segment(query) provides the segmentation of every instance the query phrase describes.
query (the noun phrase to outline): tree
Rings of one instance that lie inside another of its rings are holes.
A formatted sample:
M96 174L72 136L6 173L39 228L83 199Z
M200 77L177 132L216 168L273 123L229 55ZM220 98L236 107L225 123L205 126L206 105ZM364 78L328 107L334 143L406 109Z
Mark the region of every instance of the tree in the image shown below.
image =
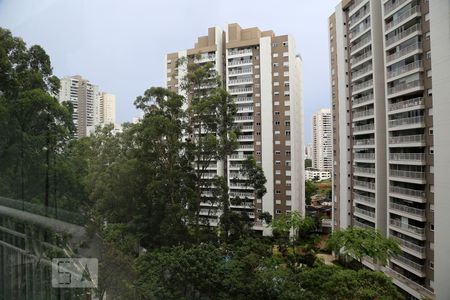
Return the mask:
M327 242L328 247L340 255L342 255L346 258L355 259L360 263L364 257L371 257L377 264L385 264L390 257L401 252L399 245L394 239L383 237L379 232L374 230L356 227L350 228L350 229L334 231Z
M295 211L284 215L281 215L276 218L270 223L270 227L272 228L274 235L286 238L292 233L292 240L294 244L298 242L300 238L315 227L315 221L310 217L302 217L299 212Z
M312 166L312 160L310 159L305 159L305 170L307 168L311 168Z
M360 300L373 299L385 299L398 300L403 299L396 286L392 283L391 279L381 272L374 272L370 270L364 269L356 271L333 266L327 266L323 265L318 267L306 269L299 273L299 279L301 287L305 292L304 299L313 299L323 300L332 299L342 300L351 299Z
M314 181L308 180L305 183L305 199L306 205L311 205L311 196L312 196L316 194L318 190L318 188Z

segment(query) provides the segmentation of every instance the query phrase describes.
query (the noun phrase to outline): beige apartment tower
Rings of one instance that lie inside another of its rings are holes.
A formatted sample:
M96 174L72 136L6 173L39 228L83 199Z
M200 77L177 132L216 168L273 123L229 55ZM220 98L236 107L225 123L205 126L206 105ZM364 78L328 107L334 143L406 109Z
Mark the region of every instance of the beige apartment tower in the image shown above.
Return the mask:
M450 253L450 234L441 232L450 229L449 222L445 221L448 228L436 226L443 221L436 218L438 203L450 213L449 200L442 195L438 200L435 190L446 187L438 187L435 182L435 150L448 154L449 141L443 141L447 148L437 148L435 142L438 137L435 129L445 125L436 121L437 106L446 103L443 111L448 110L448 81L446 95L433 96L434 82L443 80L444 72L437 75L432 69L435 63L434 48L441 50L442 60L448 59L450 51L445 54L449 43L448 27L449 1L401 0L344 0L337 7L335 12L329 19L329 34L331 65L333 131L333 225L335 230L355 226L379 230L383 234L398 241L402 251L400 255L393 257L388 265L382 268L411 298L418 299L425 297L440 299L450 299L450 289L442 281L450 282L450 268L440 270L439 279L435 272L435 265L450 265L442 259L440 263L435 254L441 246ZM431 27L433 11L440 16L439 24L447 24L446 30ZM436 239L441 230L440 239Z
M253 191L247 189L243 183L229 182L230 193L254 199L252 205L241 207L232 207L237 210L246 210L253 219L258 213L267 212L274 216L293 211L299 211L304 215L304 164L302 88L301 59L296 53L294 39L287 35L277 36L271 31L262 31L257 28L242 29L238 24L229 24L227 32L217 27L209 28L207 36L200 37L193 48L166 55L166 87L180 93L179 80L185 75L185 70L177 67L176 62L178 58L200 55L196 58L198 63L213 62L229 93L235 97L238 109L235 121L241 128L241 133L238 139L239 145L234 154L228 157L225 169L220 162L210 168L210 176L221 175L226 171L229 178L238 178L245 180L239 173L241 163L249 156L254 156L263 169L267 180L267 194L261 199L255 199ZM269 234L268 230L260 221L256 221L255 230L261 230L265 234ZM210 220L211 224L217 224L218 217Z

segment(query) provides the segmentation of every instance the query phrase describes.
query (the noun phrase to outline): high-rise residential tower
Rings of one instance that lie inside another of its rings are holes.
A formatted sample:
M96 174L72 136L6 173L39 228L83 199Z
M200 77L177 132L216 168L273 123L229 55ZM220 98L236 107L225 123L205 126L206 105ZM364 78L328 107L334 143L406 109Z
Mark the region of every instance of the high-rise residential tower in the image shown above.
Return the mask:
M200 37L194 48L166 55L166 83L168 88L181 93L179 81L185 74L185 69L177 67L176 62L179 58L199 55L196 59L198 63L213 62L216 70L223 80L228 92L235 97L238 109L235 121L241 128L238 148L233 155L229 156L225 168L219 163L211 168L211 176L228 172L228 178L236 178L239 174L240 164L249 156L254 156L263 169L267 180L267 194L261 199L254 199L254 192L246 190L244 183L229 182L230 194L244 195L253 199L253 205L247 208L250 212L250 216L255 217L255 213L268 212L274 216L295 210L304 213L304 155L302 115L302 92L301 59L296 53L294 40L291 36L285 35L277 36L271 31L261 31L257 28L242 29L238 24L230 24L226 32L217 27L209 28L207 36ZM258 220L254 229L267 230Z
M313 114L313 133L312 166L316 169L322 171L332 171L332 124L331 109L322 109Z
M100 92L98 86L91 83L87 80L78 75L74 76L69 76L61 78L61 86L58 97L59 102L70 102L73 106L73 121L76 128L76 137L82 137L88 135L90 131L98 125L104 124L115 123L115 95Z
M435 73L435 65L449 61L448 47L450 38L448 31L449 1L401 0L343 0L329 19L333 126L333 229L355 226L377 229L383 234L398 241L403 253L392 258L387 266L381 269L394 278L395 283L411 296L420 299L424 297L450 299L448 284L439 286L435 284L450 279L450 268L440 268L440 279L435 272L435 265L450 266L445 260L441 246L449 253L450 238L444 226L439 228L434 224L446 224L448 230L448 216L438 221L437 207L446 208L448 214L450 206L444 195L449 185L435 182L435 162L434 151L446 153L450 150L447 136L444 132L448 118L443 112L448 110L448 72ZM433 94L435 82L441 82L439 95ZM434 28L429 24L433 12L437 15ZM443 148L438 149L435 143L442 137ZM434 58L434 50L439 50L440 58ZM441 157L443 165L449 165L448 159ZM436 127L442 130L439 137ZM437 107L442 107L442 112L437 112ZM448 173L448 169L441 169L443 173ZM438 190L442 193L438 199ZM442 119L436 118L441 113Z

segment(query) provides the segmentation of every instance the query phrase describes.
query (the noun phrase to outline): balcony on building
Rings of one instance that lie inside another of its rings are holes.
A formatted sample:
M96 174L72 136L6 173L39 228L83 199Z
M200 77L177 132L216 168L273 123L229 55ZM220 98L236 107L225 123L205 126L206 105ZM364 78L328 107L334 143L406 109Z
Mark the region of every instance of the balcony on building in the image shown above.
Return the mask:
M413 273L420 277L424 277L426 276L424 263L425 265L425 260L417 258L405 252L404 253L399 255L395 255L391 257L390 262L408 270L408 271Z
M373 87L373 79L370 79L365 81L359 82L355 82L352 86L352 93L355 94L364 90L366 90Z
M250 59L246 59L240 58L242 59L233 59L228 61L228 67L244 66L248 66L252 65L252 60Z
M354 53L352 56L350 60L352 70L358 67L363 64L370 62L371 62L372 54L371 45L368 46L360 51Z
M355 216L357 216L360 218L365 219L370 221L374 221L375 219L375 208L370 207L357 203L355 207L353 212Z
M395 11L396 11L407 3L411 2L411 0L389 0L384 3L384 13L385 17L387 17Z
M370 161L368 162L375 160L375 154L374 152L370 152L364 151L365 152L360 151L353 153L353 159L356 161L361 161L365 162L366 161Z
M366 134L372 132L375 128L374 123L372 122L362 124L362 122L356 122L353 128L353 134L355 135L362 134Z
M419 184L423 184L426 182L425 171L425 166L407 165L403 165L395 164L397 165L390 164L389 173L389 177L393 180L404 182L410 182Z
M354 14L355 14L355 12L361 8L363 3L367 2L367 0L353 0L353 1L348 7L348 13L350 17Z
M245 75L249 75L253 74L253 68L251 66L247 66L247 67L234 68L228 72L228 76Z
M399 164L420 165L424 165L426 162L425 158L425 153L421 152L412 153L406 152L390 152L389 155L389 161L392 163ZM422 149L418 149L422 151L424 150Z
M249 86L245 87L237 87L229 88L229 90L228 90L231 95L238 95L249 94L253 93L253 87Z
M426 145L425 136L423 133L423 128L418 128L420 129L406 131L406 134L401 134L400 136L399 132L391 132L391 133L388 139L389 147L422 147Z
M211 53L203 53L196 57L194 57L194 62L198 64L203 63L209 62L213 62L216 60L216 56L214 52L209 52Z
M419 221L424 222L426 219L426 212L424 203L420 203L405 201L401 199L394 198L390 197L389 209L394 213L400 215Z
M373 177L374 179L375 175L375 168L373 164L366 164L358 163L357 165L353 167L353 172L355 176Z
M391 65L387 69L387 81L393 81L399 78L419 72L423 72L423 63L419 54L408 58Z
M369 30L371 26L370 17L369 17L365 19L356 26L351 29L349 34L350 42L351 42L358 38L368 31Z
M388 114L403 112L411 110L424 109L425 107L424 97L414 97L412 98L392 99L388 105Z
M353 185L354 189L358 189L359 190L372 192L376 189L375 182L372 178L372 180L365 180L361 177L358 177L353 180Z
M355 26L359 24L359 22L366 18L370 12L370 1L368 2L349 17L348 23L349 25L349 29L352 30Z
M364 34L357 39L356 39L351 43L350 47L350 51L351 55L354 55L355 53L364 49L364 51L366 47L370 46L371 40L371 33L369 30L368 32Z
M375 229L375 225L374 223L364 219L359 218L356 216L354 216L353 221L353 226L360 227L360 228L373 229L373 230Z
M365 77L370 75L373 69L371 60L369 62L362 64L356 68L352 68L351 79L352 77L352 82L362 79Z
M253 82L253 78L250 76L243 76L241 77L237 77L229 78L228 81L228 86L233 86L247 84L252 84Z
M352 107L355 108L359 107L373 103L374 99L374 95L373 92L369 92L371 93L362 94L362 93L357 96L359 97L353 97L352 100Z
M425 240L425 223L421 222L411 219L399 216L400 215L394 215L391 211L389 222L391 229L395 230L400 233L408 235L419 240Z
M375 145L375 138L371 137L366 138L362 137L364 138L354 138L353 143L353 147L356 148L361 148L374 147Z
M422 43L419 36L417 36L410 39L387 51L386 56L386 65L389 66L403 59L405 59L411 56L419 54L423 52Z
M423 78L420 73L415 73L408 76L398 79L394 81L388 82L388 98L394 98L402 96L413 95L417 95L419 91L424 91Z
M420 21L412 20L411 21L397 28L386 35L386 40L385 44L386 46L386 50L390 49L407 40L414 36L419 35L422 33L421 25Z
M364 107L366 108L354 110L352 113L352 117L353 121L357 121L367 119L373 118L374 114L374 110L372 106L372 108Z
M409 236L395 231L395 229L390 229L390 237L397 241L399 244L401 249L406 252L420 258L425 258L426 254L425 246L425 242L421 240L418 240Z
M375 205L375 197L374 193L358 191L359 192L353 192L353 198L355 202L359 202L363 204L371 206Z
M387 18L385 20L385 33L387 33L395 29L399 26L405 24L405 23L410 21L415 18L419 18L421 15L421 11L420 4L414 5L415 4L410 4L403 7ZM419 1L414 1L412 2L416 3Z
M410 183L406 183L398 182L391 181L389 187L389 195L392 197L399 198L414 202L421 203L426 203L426 195L424 189L424 185Z
M416 128L420 128L425 126L425 118L423 115L423 111L419 110L415 111L407 112L392 115L389 116L388 124L388 128L391 130L409 129Z
M228 49L227 56L228 54L228 58L241 57L251 56L253 54L253 50L249 48L244 49L240 49L234 48L232 49Z

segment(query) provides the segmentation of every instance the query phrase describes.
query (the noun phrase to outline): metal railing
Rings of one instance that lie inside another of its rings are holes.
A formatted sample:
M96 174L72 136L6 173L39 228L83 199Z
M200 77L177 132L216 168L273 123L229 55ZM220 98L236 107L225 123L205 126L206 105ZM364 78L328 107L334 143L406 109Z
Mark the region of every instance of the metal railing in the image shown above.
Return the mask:
M252 51L252 49L244 49L240 50L230 50L228 51L228 55L232 56L235 55L250 54L254 53Z
M352 115L353 119L364 117L371 116L375 115L374 114L374 109L369 109L367 110L360 111L356 112L353 112Z
M400 0L393 3L391 2L393 1L387 2L389 3L384 4L384 14L386 15L394 10L409 0Z
M249 68L236 69L228 73L228 75L237 75L245 73L252 73L252 69L251 67L247 67Z
M390 38L386 40L386 46L389 46L406 37L413 33L421 30L421 23L418 23L410 27L406 30L402 31L399 33L394 35Z
M414 116L416 117L401 118L399 119L389 120L389 128L400 126L413 124L417 124L424 123L424 116Z
M390 192L412 197L420 198L424 199L425 197L425 191L416 190L412 189L395 186L390 186L389 189Z
M390 203L390 208L394 210L400 211L411 214L419 216L425 216L425 210L411 207L405 205L401 205L396 203Z
M375 174L375 168L356 167L354 167L353 170L354 174L355 172L360 173L371 174Z
M243 160L253 156L254 155L242 155L232 154L234 155L230 155L229 158L232 159L243 159Z
M398 261L411 267L414 269L419 271L424 272L424 265L414 262L405 257L401 255L394 255L391 259L392 262Z
M364 45L368 44L371 40L371 36L370 35L362 39L357 43L351 46L351 51L353 52L357 49L361 48Z
M353 128L354 133L355 132L359 132L363 131L374 130L374 128L375 128L373 123L364 125L356 126Z
M235 102L251 102L253 101L252 97L236 97L235 100Z
M387 24L385 29L386 31L396 26L414 14L419 13L421 12L420 7L421 6L415 6L401 13L396 19L391 22Z
M373 190L375 190L375 184L376 183L372 182L363 181L357 180L352 181L354 182L354 186L356 187L360 187L367 188Z
M373 94L369 94L369 95L358 98L353 99L352 102L353 105L358 105L363 103L368 102L374 99L374 95Z
M239 93L244 92L251 93L253 92L253 88L249 87L251 88L237 88L229 89L229 92L232 93Z
M364 74L373 70L372 64L369 65L355 72L352 72L352 79L356 78Z
M358 227L370 229L373 229L374 231L375 228L367 224L360 222L355 219L353 219L353 224L357 226Z
M389 137L389 143L392 144L401 144L406 143L404 144L413 143L424 143L425 141L425 136L421 134L422 135L415 135L397 136L393 136Z
M253 78L249 77L251 78L245 78L229 80L228 83L228 84L232 84L247 83L253 83Z
M81 213L71 212L64 209L57 208L53 207L46 207L42 204L38 204L25 201L22 201L4 197L0 197L0 206L3 206L23 211L34 214L51 218L70 223L77 225L85 225L87 220Z
M368 216L372 218L375 218L375 213L367 210L356 207L355 208L354 212L358 213Z
M423 153L390 153L389 155L389 159L395 161L425 161L425 154Z
M403 239L395 236L391 236L391 238L395 240L401 245L407 248L417 252L423 255L424 253L425 255L425 247L421 246Z
M368 203L373 204L375 203L375 199L376 198L372 197L361 195L357 193L353 193L354 199L360 201L361 201Z
M375 139L373 138L369 139L362 139L354 140L354 141L353 145L357 146L366 145L374 145L375 143Z
M228 64L228 66L233 66L247 64L252 63L252 60L250 59L243 59L245 60L240 60L230 61Z
M359 159L374 160L375 158L375 153L355 153L354 155L354 159Z
M398 110L408 108L422 106L424 105L424 98L422 97L415 97L417 98L410 99L403 101L389 104L388 109L390 111Z
M417 43L408 46L386 57L386 61L389 62L399 58L409 53L422 48L422 43Z
M423 67L422 61L420 60L419 60L411 63L398 68L394 70L389 71L387 75L387 78L391 78L406 73L415 69L418 69Z
M236 122L237 121L244 120L253 120L253 116L239 116L235 117Z
M362 90L368 87L373 85L373 81L372 79L367 81L366 81L362 83L353 85L352 87L352 91L354 92Z
M369 19L369 22L368 22L361 27L355 27L349 34L349 38L352 39L356 38L357 37L371 26L371 23Z
M394 227L402 229L412 233L420 235L424 235L425 233L425 228L423 228L411 225L410 224L399 221L398 220L390 219L390 225L394 226Z
M390 169L390 176L397 177L405 178L418 179L425 179L425 172L412 171L402 170L396 170Z
M352 58L350 62L354 65L367 58L371 56L372 55L372 51L370 50L371 51L363 52L365 53L354 58Z

